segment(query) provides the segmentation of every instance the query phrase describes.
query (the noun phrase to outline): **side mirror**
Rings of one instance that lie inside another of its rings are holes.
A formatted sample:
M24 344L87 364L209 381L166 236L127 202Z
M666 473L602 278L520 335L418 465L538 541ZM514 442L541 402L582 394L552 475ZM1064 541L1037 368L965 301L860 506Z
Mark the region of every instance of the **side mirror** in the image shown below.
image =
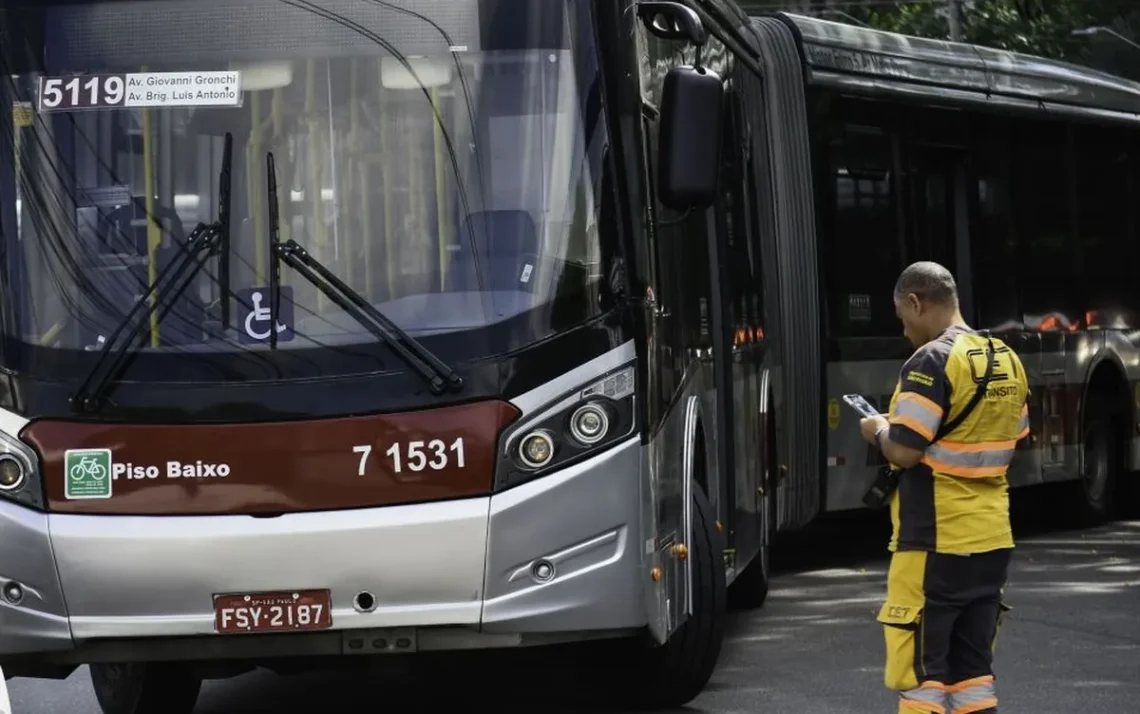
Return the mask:
M662 86L658 148L658 191L661 203L674 210L704 210L715 201L718 184L724 108L724 88L720 77L706 68L678 67L667 72Z

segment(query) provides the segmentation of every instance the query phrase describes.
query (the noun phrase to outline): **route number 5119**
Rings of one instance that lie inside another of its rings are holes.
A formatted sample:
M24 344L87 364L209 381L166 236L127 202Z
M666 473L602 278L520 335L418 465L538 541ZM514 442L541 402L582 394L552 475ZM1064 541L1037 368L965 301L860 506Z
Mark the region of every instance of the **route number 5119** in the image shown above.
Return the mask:
M443 440L435 439L428 441L411 441L404 444L394 443L385 452L394 473L401 473L405 468L415 473L427 469L439 471L453 465L458 468L465 468L464 440L460 437L454 440L449 446ZM374 446L367 444L353 446L352 451L359 455L358 475L363 476L366 472L368 461Z

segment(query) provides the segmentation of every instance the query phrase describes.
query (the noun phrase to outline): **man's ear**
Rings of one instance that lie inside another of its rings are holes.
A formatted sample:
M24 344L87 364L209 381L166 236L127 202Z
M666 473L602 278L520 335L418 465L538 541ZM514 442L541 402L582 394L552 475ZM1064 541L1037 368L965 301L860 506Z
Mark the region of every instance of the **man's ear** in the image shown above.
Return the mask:
M922 304L917 295L909 293L906 298L907 303L916 314L921 315L922 313Z

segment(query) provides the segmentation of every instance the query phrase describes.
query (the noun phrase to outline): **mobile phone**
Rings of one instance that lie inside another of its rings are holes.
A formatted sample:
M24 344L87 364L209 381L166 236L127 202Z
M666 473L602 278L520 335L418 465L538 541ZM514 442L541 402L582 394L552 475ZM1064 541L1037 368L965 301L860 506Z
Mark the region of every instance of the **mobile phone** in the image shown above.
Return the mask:
M843 395L843 400L856 411L865 417L879 416L880 412L867 401L863 396L856 394Z

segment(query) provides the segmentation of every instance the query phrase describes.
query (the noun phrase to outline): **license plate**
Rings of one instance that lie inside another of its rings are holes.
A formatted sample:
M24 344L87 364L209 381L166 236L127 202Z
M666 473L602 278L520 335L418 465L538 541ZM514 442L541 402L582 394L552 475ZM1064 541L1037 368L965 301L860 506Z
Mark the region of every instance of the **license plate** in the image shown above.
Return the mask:
M227 634L262 632L273 632L328 629L332 624L330 590L310 590L285 592L214 595L215 628L218 633Z

